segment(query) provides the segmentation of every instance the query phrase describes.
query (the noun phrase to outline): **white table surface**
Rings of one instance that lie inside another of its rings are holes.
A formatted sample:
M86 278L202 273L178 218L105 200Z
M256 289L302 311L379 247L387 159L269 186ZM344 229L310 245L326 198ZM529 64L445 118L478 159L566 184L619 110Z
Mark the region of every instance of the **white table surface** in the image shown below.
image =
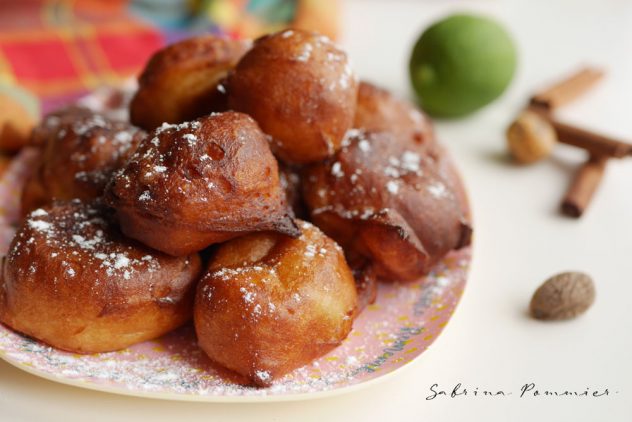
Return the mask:
M476 225L474 264L462 302L441 337L420 358L385 381L356 392L330 398L300 402L252 404L202 404L139 399L89 391L45 381L0 362L0 421L64 421L149 420L153 421L242 420L283 421L374 421L385 420L428 421L460 420L513 421L632 421L632 255L632 159L611 164L594 204L579 222L558 215L558 203L582 155L567 147L560 147L554 159L529 167L516 167L506 161L503 130L534 88L588 62L607 68L607 78L589 95L563 111L563 118L632 140L632 2L624 0L566 1L361 1L345 1L345 45L359 74L404 95L411 95L406 69L408 54L418 33L430 22L452 10L475 10L498 16L512 32L519 47L520 68L510 89L500 100L470 118L454 122L439 122L436 127L441 140L451 149L465 177L473 203ZM567 269L587 271L596 279L597 301L588 313L575 321L543 324L527 317L526 310L532 292L549 275ZM520 386L532 382L542 389L562 390L609 389L609 396L597 398L555 397L519 398ZM469 389L503 390L514 394L504 397L468 397L425 399L434 383L449 391L459 382Z

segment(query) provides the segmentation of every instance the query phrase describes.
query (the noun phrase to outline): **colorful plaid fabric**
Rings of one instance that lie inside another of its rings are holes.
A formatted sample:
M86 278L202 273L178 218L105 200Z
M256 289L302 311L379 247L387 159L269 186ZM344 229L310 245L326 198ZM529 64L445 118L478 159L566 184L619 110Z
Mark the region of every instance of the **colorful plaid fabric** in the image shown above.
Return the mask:
M208 20L216 25L225 33L237 38L255 38L265 33L277 31L289 26L299 28L315 30L336 39L338 30L339 0L197 0L200 5L200 14L205 15Z
M0 91L15 94L16 100L22 103L29 92L34 99L40 98L43 112L51 110L103 85L118 85L121 81L138 74L152 53L163 45L200 32L218 32L237 37L254 37L266 32L289 26L312 29L334 36L337 28L338 0L0 0ZM168 26L159 30L157 24Z
M39 97L44 102L44 109L50 109L103 85L117 84L140 71L151 54L163 45L164 37L158 30L129 14L127 0L0 0L0 84L20 86Z

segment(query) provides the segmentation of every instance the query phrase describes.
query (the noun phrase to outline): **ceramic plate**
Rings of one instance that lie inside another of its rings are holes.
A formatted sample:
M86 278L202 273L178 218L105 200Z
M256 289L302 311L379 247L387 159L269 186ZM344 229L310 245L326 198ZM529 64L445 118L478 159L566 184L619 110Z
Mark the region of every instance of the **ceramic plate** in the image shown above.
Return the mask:
M230 375L213 365L198 347L193 329L189 324L161 338L133 346L122 351L90 355L79 355L56 350L44 344L19 334L0 324L0 357L18 368L44 378L85 388L129 395L178 400L223 401L289 400L328 395L344 392L381 378L417 358L436 339L451 316L464 289L470 258L470 248L450 253L426 278L404 284L380 284L376 303L368 307L355 322L353 330L343 344L327 355L279 379L268 388L261 389L240 386L232 381ZM34 158L34 152L25 150L13 162L0 182L0 255L5 253L14 232L14 225L17 220L19 192Z

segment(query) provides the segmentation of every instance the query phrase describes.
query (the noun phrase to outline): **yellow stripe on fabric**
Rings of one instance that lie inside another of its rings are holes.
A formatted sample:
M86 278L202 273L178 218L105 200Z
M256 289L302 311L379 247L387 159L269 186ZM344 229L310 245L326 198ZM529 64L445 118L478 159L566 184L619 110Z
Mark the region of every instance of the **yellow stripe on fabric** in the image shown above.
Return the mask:
M42 41L57 39L55 33L49 29L31 29L22 31L14 31L6 33L0 32L0 43L13 43L33 41L43 42ZM142 33L146 32L151 28L137 25L132 22L113 22L107 23L99 24L99 34L104 35L133 35L136 33ZM86 35L86 29L80 27L75 29L75 33L79 35Z
M48 80L44 81L40 80L35 80L20 78L20 85L38 95L43 96L51 96L69 94L85 90L85 85L82 80L74 79L66 79Z
M75 0L71 0L64 2L60 12L62 19L60 23L64 25L56 30L60 36L65 42L67 52L70 59L79 75L79 77L87 89L93 89L100 85L101 82L99 76L94 73L90 68L77 44L77 38L81 36L80 29L75 27L72 16L72 12Z
M8 61L0 49L0 83L5 84L15 84L16 80L11 67Z
M113 84L120 82L120 78L117 78L117 75L112 69L96 38L100 30L98 32L94 27L87 25L83 25L83 34L81 40L84 44L84 49L96 67L96 72L101 82L107 84Z

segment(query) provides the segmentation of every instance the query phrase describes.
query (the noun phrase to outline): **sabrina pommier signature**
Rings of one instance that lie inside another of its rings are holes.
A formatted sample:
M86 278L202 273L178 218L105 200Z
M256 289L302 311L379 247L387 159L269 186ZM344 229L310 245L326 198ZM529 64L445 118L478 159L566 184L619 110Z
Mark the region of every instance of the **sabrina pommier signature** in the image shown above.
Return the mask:
M516 396L521 399L545 397L578 397L593 398L606 397L620 392L618 391L612 391L608 388L592 388L588 387L584 389L578 390L559 388L542 388L533 383L526 383L520 386L518 390L473 387L467 387L458 383L451 388L445 389L435 383L430 386L429 393L425 398L427 400L432 400L440 398L447 398L484 397L501 397Z

